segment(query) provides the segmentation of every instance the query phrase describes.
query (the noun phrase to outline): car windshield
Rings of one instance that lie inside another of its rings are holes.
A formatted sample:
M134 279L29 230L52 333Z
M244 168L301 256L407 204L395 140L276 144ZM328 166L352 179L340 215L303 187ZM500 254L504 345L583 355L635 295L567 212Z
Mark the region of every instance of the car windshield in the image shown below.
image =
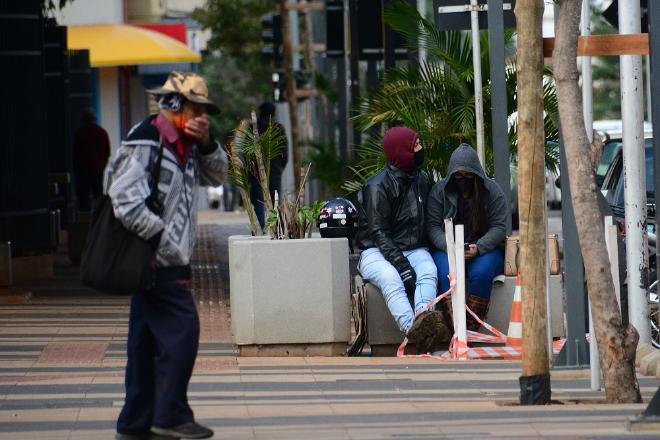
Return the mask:
M653 143L652 139L645 139L645 156L646 176L646 180L647 202L654 202L654 180L653 147ZM620 178L618 179L616 193L616 205L623 207L624 201L624 179Z

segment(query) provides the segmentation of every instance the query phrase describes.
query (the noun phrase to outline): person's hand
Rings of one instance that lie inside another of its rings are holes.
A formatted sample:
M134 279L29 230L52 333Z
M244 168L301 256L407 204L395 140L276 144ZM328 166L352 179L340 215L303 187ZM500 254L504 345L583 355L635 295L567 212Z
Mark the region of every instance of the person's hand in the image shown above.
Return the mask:
M474 258L479 255L478 254L478 249L476 244L469 244L469 249L465 251L464 255L466 260L469 260Z
M185 127L184 131L187 136L192 139L198 142L202 146L207 146L210 144L209 123L208 119L206 115L201 115L187 121Z

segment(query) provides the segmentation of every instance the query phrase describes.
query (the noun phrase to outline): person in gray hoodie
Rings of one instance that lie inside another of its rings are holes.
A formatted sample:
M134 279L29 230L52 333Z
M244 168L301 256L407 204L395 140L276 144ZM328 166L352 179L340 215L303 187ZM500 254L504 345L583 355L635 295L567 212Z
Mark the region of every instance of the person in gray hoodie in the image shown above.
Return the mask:
M446 177L433 186L429 194L426 212L426 220L428 236L432 244L432 256L438 269L439 294L449 290L449 270L444 222L445 219L452 219L454 225L460 224L465 226L465 268L468 287L466 299L466 304L481 320L486 316L490 300L492 282L495 277L503 273L506 232L506 221L510 213L501 187L486 175L473 148L467 144L462 144L451 154ZM476 331L481 325L468 313L467 320L467 329ZM450 301L443 301L442 306L447 322L451 323Z

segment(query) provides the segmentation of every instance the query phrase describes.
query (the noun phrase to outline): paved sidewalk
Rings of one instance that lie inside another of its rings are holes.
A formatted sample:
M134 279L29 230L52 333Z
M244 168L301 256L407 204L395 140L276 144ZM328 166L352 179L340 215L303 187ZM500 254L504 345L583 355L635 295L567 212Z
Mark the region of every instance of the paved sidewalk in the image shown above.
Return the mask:
M200 216L199 245L193 259L194 289L202 322L201 347L189 394L198 421L214 427L218 439L476 439L480 438L517 439L633 438L640 439L660 439L660 432L630 433L625 430L626 417L640 413L646 405L599 405L604 393L591 391L586 375L553 374L552 396L565 404L540 407L521 407L514 404L519 394L520 363L503 361L442 363L433 360L359 357L315 358L239 358L231 341L227 257L227 236L249 232L242 216L234 214L206 213ZM115 420L122 404L128 300L97 294L78 285L75 270L58 258L57 278L51 282L17 286L10 292L0 291L0 439L113 439ZM659 386L654 378L639 377L646 402ZM574 404L575 399L590 400L589 404Z

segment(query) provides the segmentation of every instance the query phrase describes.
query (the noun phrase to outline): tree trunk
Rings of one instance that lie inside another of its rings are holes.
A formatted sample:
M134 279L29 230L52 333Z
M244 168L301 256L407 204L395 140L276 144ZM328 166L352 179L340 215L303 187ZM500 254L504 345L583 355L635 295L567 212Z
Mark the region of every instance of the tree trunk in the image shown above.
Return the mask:
M286 82L286 97L289 107L291 130L291 138L293 153L293 169L298 170L301 166L301 156L299 146L299 136L298 117L295 76L293 66L293 59L294 55L293 50L292 40L291 21L289 15L289 10L286 8L287 0L280 0L280 12L282 20L283 38L283 59L285 68ZM300 179L298 174L294 170L295 187L297 191L300 186Z
M605 247L603 218L599 211L597 200L597 187L595 183L588 140L584 122L581 95L578 83L577 54L577 42L581 11L581 0L559 0L560 8L553 59L561 125L565 147L572 203L574 208L582 255L584 260L588 291L590 297L596 337L601 354L601 365L606 398L609 403L631 403L642 402L634 366L638 335L633 326L623 327L612 279L608 255Z
M547 343L546 278L546 245L544 191L544 147L545 139L543 119L543 86L542 18L544 7L543 0L518 0L515 8L518 36L517 62L518 70L517 92L519 105L518 110L519 193L520 219L521 267L523 319L522 371L521 384L521 404L546 404L550 401L549 366ZM530 383L541 383L541 388L546 388L545 392L527 392L525 385L526 381Z

